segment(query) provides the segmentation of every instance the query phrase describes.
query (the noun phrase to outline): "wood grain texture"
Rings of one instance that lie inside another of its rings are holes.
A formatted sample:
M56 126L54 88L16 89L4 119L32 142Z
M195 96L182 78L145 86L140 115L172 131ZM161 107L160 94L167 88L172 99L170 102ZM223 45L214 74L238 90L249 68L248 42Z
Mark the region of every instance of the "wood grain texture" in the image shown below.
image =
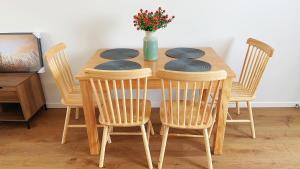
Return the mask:
M230 99L230 101L250 101L255 99L256 90L258 86L263 74L269 60L272 57L274 49L270 46L265 43L255 39L251 38L250 37L247 41L248 46L241 73L240 77L238 82L234 82L232 86L232 95Z
M166 63L174 59L166 56L165 53L168 49L167 48L163 48L159 50L159 56L157 61L145 61L143 55L142 49L138 49L140 53L137 57L129 60L139 63L143 68L150 68L152 71L152 75L148 79L148 89L157 89L161 88L161 82L157 74L159 70L163 70ZM230 79L235 78L235 74L231 68L217 55L213 49L208 47L209 48L198 48L204 51L207 54L199 59L207 62L212 65L212 71L225 70L227 74L227 78ZM101 49L97 51L81 69L80 72L74 77L85 84L89 79L89 75L86 73L87 69L93 69L97 65L109 61L100 57L100 53L101 53L107 49ZM92 95L87 94L82 96L86 103L92 103L93 101ZM96 131L89 131L97 134L97 129L94 124L93 127L89 126L90 130L91 129ZM94 111L88 112L85 111L85 114L92 114L90 116L94 116ZM100 145L97 145L94 150L91 150L91 152L98 152L97 148ZM218 142L223 142L223 139L217 139L217 142L214 144L219 144ZM93 144L97 142L96 140L89 140ZM92 89L88 89L82 90L82 93ZM222 147L218 146L220 149L216 152L221 152ZM90 118L95 122L91 122L91 124L96 122L96 118L94 119ZM179 89L185 85L179 84ZM93 108L91 107L84 109L86 110L90 110ZM224 138L224 132L222 132L222 136L219 138ZM225 123L222 127L220 123L220 128L225 127ZM137 83L129 83L133 86ZM107 87L113 87L110 83ZM227 110L222 109L224 114ZM142 86L145 84L141 83L139 84ZM88 138L97 138L92 136ZM130 92L132 97L132 89ZM217 116L217 118L221 118L221 116ZM117 86L121 86L118 83ZM221 145L224 143L220 143Z
M161 77L162 95L162 102L160 108L160 118L163 125L163 140L159 159L158 169L162 169L168 134L169 136L169 128L181 129L185 131L190 130L202 130L204 138L209 169L213 168L209 141L209 137L207 129L212 127L215 120L213 117L217 117L213 114L216 108L217 102L221 102L225 99L222 99L225 90L223 84L224 80L227 78L227 74L224 70L204 72L182 72L161 70L157 73L160 79ZM218 134L216 140L217 148L216 152L221 153L222 148L222 144L217 142L223 141ZM176 132L175 136L195 137L200 135L178 134ZM169 93L174 93L177 89L177 93L176 95L177 101L173 101L174 97L165 97L166 95L173 96ZM179 84L173 88L169 83L176 82ZM207 94L203 98L203 89L207 90ZM184 89L180 90L180 84L183 83ZM197 97L196 95L196 90L201 91ZM169 86L169 88L165 88L165 86ZM193 88L189 88L189 86L193 86ZM191 94L187 93L191 90ZM221 85L224 88L221 90ZM219 112L221 115L223 112Z
M100 154L99 153L100 149L98 132L97 128L97 124L95 112L94 101L89 99L83 99L83 109L85 113L84 112L86 126L88 139L89 141L90 153L94 155ZM90 86L91 86L90 82L87 80L82 80L84 81L80 81L80 86L81 90L82 98L92 98L92 90L90 90Z
M159 56L157 61L145 61L143 57L143 54L142 49L136 49L140 51L139 56L128 60L133 61L138 63L144 68L151 68L152 72L152 76L150 78L152 82L148 84L151 85L148 87L155 88L160 88L160 81L158 77L157 76L157 72L164 69L164 65L168 62L175 59L166 56L165 53L168 49L169 48L163 48L159 49ZM225 70L227 73L228 77L234 78L236 76L233 70L218 56L212 48L206 47L208 48L198 48L206 52L206 55L196 60L202 60L207 62L211 64L212 65L212 69L210 69L214 71L217 70ZM78 79L85 79L87 78L85 72L86 68L94 68L96 65L109 61L109 60L101 58L100 54L104 51L108 49L99 49L88 61L85 65L85 66L81 68L79 73L75 76ZM154 79L158 80L154 83L153 83L153 79Z
M55 45L48 50L45 54L49 68L55 81L61 95L62 99L62 103L65 105L73 106L77 106L81 107L82 103L80 93L80 88L79 86L75 84L75 80L73 76L72 71L70 67L68 55L65 52L66 46L64 43L60 43L56 45Z
M1 74L0 77L0 103L19 103L21 106L24 119L25 120L29 120L41 107L45 105L45 99L40 79L38 74L36 73L23 73L19 74L15 73L9 73L5 74Z
M147 160L149 169L153 169L152 162L148 142L150 134L150 128L151 126L149 121L151 114L151 102L147 98L147 90L148 92L147 81L148 77L151 76L151 69L147 68L137 70L117 71L107 71L91 69L87 69L86 72L89 77L92 90L100 113L99 118L99 123L104 126L100 153L99 166L101 169L104 165L105 152L107 140L107 135L109 135L108 129L114 127L140 127L146 153ZM124 88L125 84L130 84L131 84L133 80L136 84L136 89L131 85L129 85L129 91L135 90L136 95L133 99L132 92L130 98L125 97L126 92ZM146 135L145 124L148 123L148 132ZM122 85L117 88L116 82L118 82ZM144 85L143 87L139 86L142 80ZM104 80L105 89L101 86ZM109 109L105 108L104 109L101 107L109 107ZM108 84L112 82L112 87ZM123 90L120 93L119 90ZM121 114L122 111L123 117ZM129 112L131 113L124 113Z
M137 126L143 125L148 122L149 118L151 114L151 102L147 98L147 80L150 75L151 77L151 69L147 68L143 69L126 71L107 71L95 70L89 69L87 73L90 78L90 84L91 84L95 100L101 113L100 114L99 122L104 125L124 127ZM124 88L120 87L117 88L116 82L122 83L123 81L123 86L128 86L130 91L135 90L136 96L128 98L125 97L126 90ZM136 88L133 88L132 85L126 85L133 81L136 83ZM106 89L105 91L102 84L103 80ZM140 82L143 82L144 86L142 87L140 86ZM123 89L122 94L117 90L120 90ZM112 86L108 85L112 82ZM105 108L102 107L109 107L109 109ZM123 109L124 106L127 109ZM127 114L126 112L132 112Z
M221 93L222 93L222 98L221 96L222 101L220 102L218 102L217 109L217 115L215 124L215 128L216 128L218 132L215 133L214 142L213 146L214 144L213 151L216 156L217 155L222 154L223 150L224 141L226 125L226 121L228 110L228 103L230 98L231 92L232 80L233 79L229 78L224 81Z
M190 129L202 129L211 127L213 123L212 114L216 104L217 100L221 101L221 96L223 95L218 95L224 80L227 78L226 71L215 71L195 73L168 71L158 71L158 75L162 80L162 88L163 94L162 103L160 108L161 120L164 125L175 128ZM173 86L166 88L163 86L170 86L169 82L173 83L177 82L183 84L183 89L179 90L178 86ZM208 93L204 99L203 96L203 92L199 93L199 95L195 96L196 91L203 91L203 89L207 89ZM172 97L164 97L170 93L175 93L176 89L177 91L176 96ZM178 98L175 102L174 98ZM192 93L188 93L190 90ZM192 88L193 84L195 86ZM208 96L212 96L211 98Z
M250 116L247 120L239 119L233 119L229 116L230 119L226 122L235 123L239 123L244 122L249 123L250 121L251 126L252 138L256 138L255 130L254 126L254 122L252 114L251 101L255 99L256 95L256 90L262 78L262 76L269 60L272 57L274 49L267 44L261 41L251 38L250 37L247 41L248 46L245 58L240 77L238 82L233 82L232 87L231 96L228 100L237 104L237 111L239 115L239 108L238 106L239 102L247 102L247 106L249 110L249 116Z
M75 80L73 76L71 68L69 64L69 60L68 56L65 52L66 46L64 43L59 43L48 49L45 55L51 72L62 97L61 101L64 105L68 107L68 111L66 112L65 123L64 130L63 128L62 144L66 143L66 139L68 128L75 128L86 127L88 135L90 148L91 148L91 154L98 154L99 150L99 142L98 138L96 117L94 111L94 104L93 100L82 100L81 92L83 92L83 97L93 97L89 90L90 84L89 79L85 81L81 81L81 89L79 85L75 85ZM72 107L76 109L75 118L78 119L78 111L82 106L85 112L90 112L86 115L85 113L86 125L79 125L69 124L69 121ZM113 76L110 73L107 77L125 76L126 72L124 72ZM100 71L94 70L89 70L89 75L93 76ZM138 75L138 71L134 72L126 73L132 77ZM151 70L147 69L148 75L151 75ZM114 82L113 86L116 88L116 84ZM105 111L107 109L105 104ZM23 106L27 106L26 104Z
M0 102L3 103L14 103L19 102L19 100L17 92L15 87L12 88L8 87L4 87L0 89Z
M48 111L39 114L32 121L32 127L30 131L24 128L22 124L4 124L0 123L0 131L1 135L0 144L0 168L7 169L51 169L55 168L60 169L74 169L78 168L93 169L98 169L98 163L99 157L90 155L88 148L88 143L85 129L70 130L68 134L70 143L63 145L60 144L61 132L64 122L64 118L66 109L48 109ZM249 125L239 125L227 124L226 133L226 139L222 156L212 156L214 169L299 169L300 163L298 158L300 154L300 109L290 108L253 108L254 116L256 120L257 140L250 139ZM182 138L169 136L164 161L164 168L169 169L203 169L207 168L204 141L200 138ZM147 168L145 153L140 136L112 136L113 143L106 146L107 156L105 163L106 169L143 169ZM162 138L158 133L150 138L150 149L154 167L157 168ZM159 109L153 110L152 121L156 132L158 132L161 126L159 122ZM241 108L241 117L248 117L247 109ZM80 117L79 121L71 118L71 123L83 123L84 119ZM113 130L119 132L118 127ZM231 112L236 109L230 109ZM237 117L234 113L232 116Z
M41 85L41 83L37 74L34 76L32 76L27 80L22 83L22 85L17 86L17 91L20 102L22 109L24 117L26 120L30 118L32 116L32 112L36 112L45 104L45 100L43 92Z
M0 87L15 87L22 83L23 82L28 78L28 73L0 73L0 82L1 86ZM30 72L29 74L31 74Z
M64 43L60 43L55 45L46 51L45 56L47 60L48 65L54 79L61 95L61 101L63 105L67 106L66 116L65 119L65 123L62 136L62 143L63 145L66 141L67 133L68 132L68 128L81 127L85 127L85 125L70 125L69 122L70 117L71 113L71 109L74 108L76 109L75 116L76 119L79 116L78 111L79 108L83 107L82 99L79 85L75 85L75 80L73 76L72 71L70 67L67 54L65 52L66 46Z

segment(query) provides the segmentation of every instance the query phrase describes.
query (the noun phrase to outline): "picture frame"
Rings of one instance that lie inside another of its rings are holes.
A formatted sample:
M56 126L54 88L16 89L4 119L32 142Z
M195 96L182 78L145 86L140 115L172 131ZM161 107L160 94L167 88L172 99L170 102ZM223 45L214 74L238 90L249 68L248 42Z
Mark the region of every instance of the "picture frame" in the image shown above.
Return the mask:
M41 48L41 39L37 33L29 32L21 32L19 33L0 33L0 73L18 73L18 72L22 73L27 72L38 72L44 65L43 60L43 56Z

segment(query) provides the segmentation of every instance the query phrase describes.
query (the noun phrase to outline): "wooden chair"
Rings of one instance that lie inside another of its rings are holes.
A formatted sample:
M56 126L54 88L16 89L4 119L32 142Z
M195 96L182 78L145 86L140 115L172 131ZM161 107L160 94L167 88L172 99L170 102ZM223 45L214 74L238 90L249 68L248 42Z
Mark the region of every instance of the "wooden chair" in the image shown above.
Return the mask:
M69 123L71 111L72 108L75 108L75 119L79 119L79 108L82 107L82 102L80 90L80 86L75 84L71 69L69 64L68 59L64 51L66 47L67 46L63 43L59 43L48 50L45 54L49 67L50 71L51 71L62 98L61 101L67 108L64 126L62 139L61 143L64 144L66 140L66 136L67 134L68 128L78 128L85 127L85 125L70 125Z
M86 69L86 73L88 73L90 77L90 81L97 105L100 113L99 117L99 121L104 127L100 154L99 167L103 168L107 136L109 134L113 135L115 133L109 133L109 129L113 127L135 127L139 126L142 132L134 133L126 133L123 135L142 135L149 169L153 169L148 142L149 139L151 126L150 118L151 112L151 102L147 98L147 81L149 76L151 76L151 68L121 71L109 71L90 69ZM144 125L148 122L147 133L146 133ZM133 90L135 90L135 95L133 91Z
M248 47L244 63L240 77L238 82L233 82L232 87L232 92L231 96L230 101L236 103L237 110L237 114L240 114L239 106L239 102L246 102L248 108L250 120L233 120L229 113L228 114L229 120L227 120L227 123L251 123L252 138L256 138L254 123L252 110L251 101L255 99L256 90L261 79L264 71L268 62L270 57L272 57L273 53L273 48L263 42L257 40L250 37L247 41Z
M203 135L197 135L183 134L179 136L198 137L204 137L207 159L208 157L208 168L213 169L212 163L208 132L208 129L212 127L213 123L213 113L217 106L220 106L222 93L221 87L227 76L226 72L222 70L221 71L199 72L185 72L167 71L158 71L158 76L161 78L162 94L163 99L161 105L160 118L163 125L163 137L158 165L158 169L162 168L168 134L169 134L169 128L173 128L187 130L203 130Z

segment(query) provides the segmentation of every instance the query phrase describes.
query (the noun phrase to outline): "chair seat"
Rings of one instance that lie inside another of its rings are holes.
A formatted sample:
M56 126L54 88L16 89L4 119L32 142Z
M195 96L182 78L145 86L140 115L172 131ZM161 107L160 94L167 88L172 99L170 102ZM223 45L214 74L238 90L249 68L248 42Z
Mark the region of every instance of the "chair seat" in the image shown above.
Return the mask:
M255 99L255 95L253 95L253 94L250 90L246 88L241 84L237 82L233 82L232 85L232 90L231 94L230 101L250 101Z
M80 86L76 86L75 85L74 90L67 94L67 98L66 100L62 99L61 100L62 104L69 106L71 106L82 107L83 103L82 102L82 98L80 88Z
M199 104L195 102L194 106L192 106L192 102L193 101L188 100L186 104L187 104L186 109L187 112L191 112L192 107L193 107L192 119L191 126L189 126L189 124L191 117L190 118L191 113L186 113L185 122L185 126L183 125L184 119L184 104L185 104L183 100L180 100L179 104L179 119L180 127L178 124L178 102L176 101L172 101L173 113L173 122L176 124L172 124L170 120L171 120L171 117L170 110L166 112L169 113L168 119L168 123L165 122L165 114L163 102L161 102L160 111L160 118L163 124L174 128L189 129L202 129L211 127L212 123L212 116L207 116L203 118L203 123L201 126L201 121L203 113L203 111L205 110L201 109L199 115L198 120L196 123L197 116L197 112ZM210 109L210 105L208 105L207 109L207 114L211 114L209 113ZM167 107L169 107L170 101L166 101ZM202 108L205 106L202 103Z
M80 85L75 85L73 88L73 92L80 92L78 93L82 92L80 90Z
M150 120L151 112L151 102L150 100L146 100L145 111L145 117L146 118L142 119L143 111L143 100L140 99L139 102L139 119L137 119L136 110L137 112L137 99L133 99L133 108L134 106L133 113L133 123L131 123L131 116L130 103L131 105L130 99L125 99L127 123L126 125L125 118L124 114L125 116L123 105L123 101L122 99L118 99L119 105L119 110L121 118L121 123L120 123L118 115L117 104L115 100L113 100L112 107L113 105L115 119L116 123L114 124L109 123L105 123L101 122L101 119L99 119L100 124L118 127L126 127L139 126L146 123ZM110 116L110 122L113 122L112 116ZM109 104L107 108L109 112L111 112L109 106ZM105 113L103 113L103 114L105 118ZM104 108L103 106L102 104L102 108ZM100 115L99 118L101 118ZM120 124L115 124L118 123Z

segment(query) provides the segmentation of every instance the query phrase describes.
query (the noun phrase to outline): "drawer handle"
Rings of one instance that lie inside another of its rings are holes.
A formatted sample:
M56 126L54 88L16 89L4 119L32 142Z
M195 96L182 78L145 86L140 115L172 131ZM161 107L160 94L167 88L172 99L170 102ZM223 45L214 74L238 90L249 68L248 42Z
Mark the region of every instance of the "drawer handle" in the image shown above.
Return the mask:
M0 89L4 88L0 86Z

